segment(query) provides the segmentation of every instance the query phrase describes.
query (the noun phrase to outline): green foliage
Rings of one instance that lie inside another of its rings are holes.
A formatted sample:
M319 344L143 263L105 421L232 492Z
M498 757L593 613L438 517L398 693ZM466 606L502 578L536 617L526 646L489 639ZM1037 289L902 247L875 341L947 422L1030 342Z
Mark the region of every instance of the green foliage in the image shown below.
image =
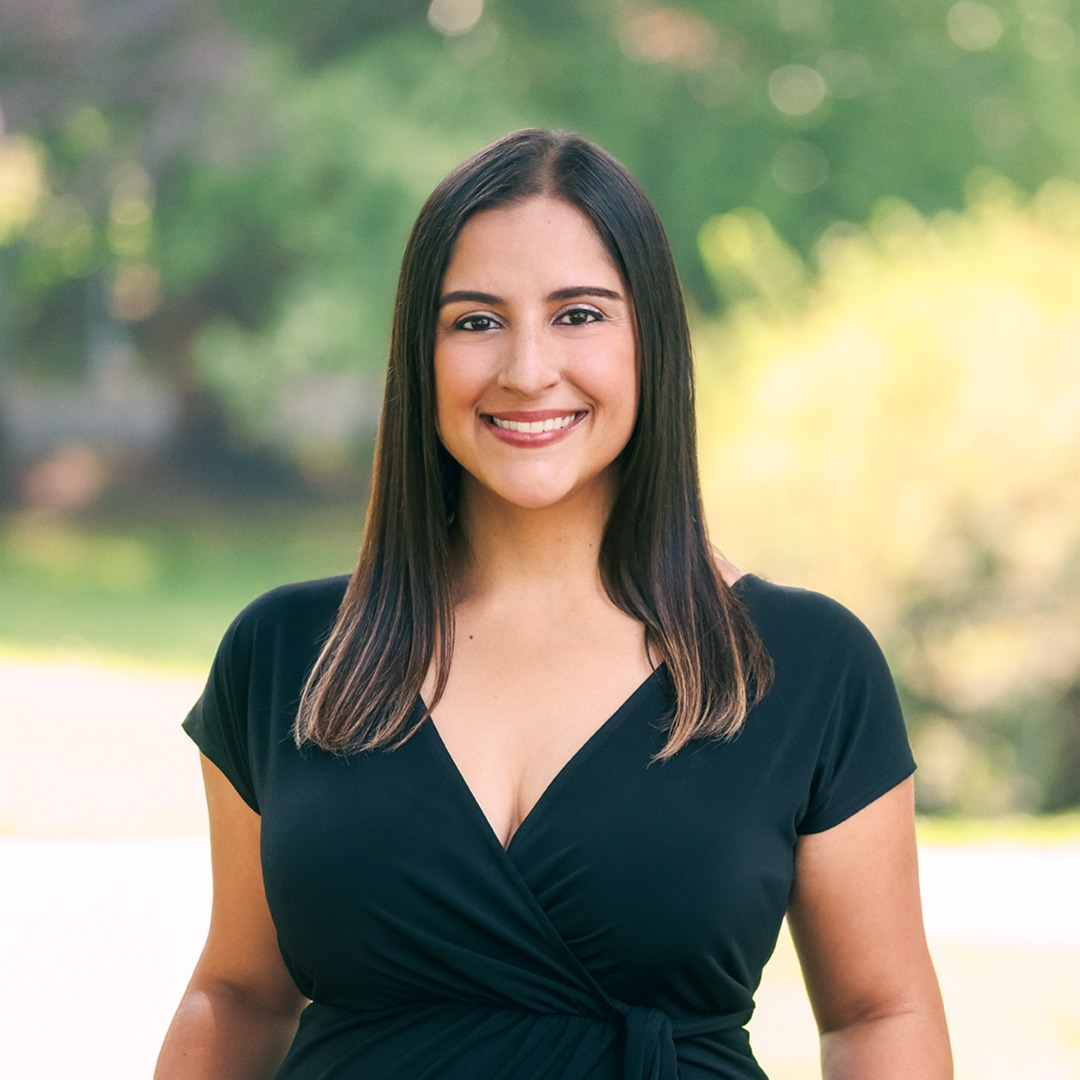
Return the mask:
M284 44L299 64L306 68L316 68L368 45L374 40L399 29L423 22L430 0L395 0L391 3L358 3L354 0L321 0L316 10L289 0L223 0L221 8L228 18L254 36Z
M703 383L702 448L707 497L717 538L732 557L781 580L806 582L840 597L871 621L892 654L922 756L921 795L926 808L978 811L1072 805L1080 800L1076 733L1080 711L1080 389L1075 368L1080 318L1080 186L1051 181L1025 206L1005 182L985 177L966 212L926 219L896 200L879 207L867 229L836 232L819 247L821 271L815 282L793 289L792 255L751 211L736 211L706 225L701 236L706 262L761 293L738 306L726 322L701 326L698 338ZM783 274L784 288L769 288L772 274Z

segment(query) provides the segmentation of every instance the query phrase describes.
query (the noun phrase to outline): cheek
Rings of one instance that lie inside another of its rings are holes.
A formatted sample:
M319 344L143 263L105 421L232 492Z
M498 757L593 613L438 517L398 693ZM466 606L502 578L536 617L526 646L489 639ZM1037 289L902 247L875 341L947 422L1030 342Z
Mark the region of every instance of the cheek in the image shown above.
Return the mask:
M629 359L624 352L612 356L605 370L603 390L614 408L622 418L632 425L636 423L640 399L640 381L639 366L636 359Z
M481 388L475 374L469 366L451 353L436 349L434 361L434 377L436 433L445 446L448 440L454 441L456 435L472 417L474 405Z
M443 428L450 414L452 405L457 396L453 366L442 352L436 349L433 366L437 430L442 437Z

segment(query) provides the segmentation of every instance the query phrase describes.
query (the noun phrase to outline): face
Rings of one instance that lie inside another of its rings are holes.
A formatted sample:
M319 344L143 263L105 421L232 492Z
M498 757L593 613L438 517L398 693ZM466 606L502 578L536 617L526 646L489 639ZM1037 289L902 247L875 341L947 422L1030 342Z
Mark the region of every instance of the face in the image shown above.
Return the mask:
M535 197L471 217L459 235L442 284L434 353L438 432L444 446L463 468L463 499L490 496L521 508L538 509L581 499L611 499L614 489L613 463L629 440L637 415L638 383L634 313L627 289L589 220L569 203L547 197Z

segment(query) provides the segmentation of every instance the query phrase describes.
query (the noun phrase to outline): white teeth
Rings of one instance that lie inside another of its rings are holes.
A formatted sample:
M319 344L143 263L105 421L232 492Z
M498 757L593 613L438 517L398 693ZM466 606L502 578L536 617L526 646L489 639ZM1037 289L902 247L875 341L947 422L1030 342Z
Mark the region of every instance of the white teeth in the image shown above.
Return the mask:
M562 429L568 427L575 418L576 414L570 414L562 417L548 419L543 421L529 422L524 422L502 419L492 416L492 421L495 426L505 430L534 434Z

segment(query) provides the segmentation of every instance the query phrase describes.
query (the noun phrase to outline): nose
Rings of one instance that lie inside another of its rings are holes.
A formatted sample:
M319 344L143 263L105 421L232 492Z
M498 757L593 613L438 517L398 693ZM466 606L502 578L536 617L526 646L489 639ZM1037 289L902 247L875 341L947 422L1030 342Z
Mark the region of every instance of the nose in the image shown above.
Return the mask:
M497 378L498 385L526 397L533 397L557 384L561 378L560 369L550 343L545 344L538 331L520 327L507 336L506 349L502 366Z

